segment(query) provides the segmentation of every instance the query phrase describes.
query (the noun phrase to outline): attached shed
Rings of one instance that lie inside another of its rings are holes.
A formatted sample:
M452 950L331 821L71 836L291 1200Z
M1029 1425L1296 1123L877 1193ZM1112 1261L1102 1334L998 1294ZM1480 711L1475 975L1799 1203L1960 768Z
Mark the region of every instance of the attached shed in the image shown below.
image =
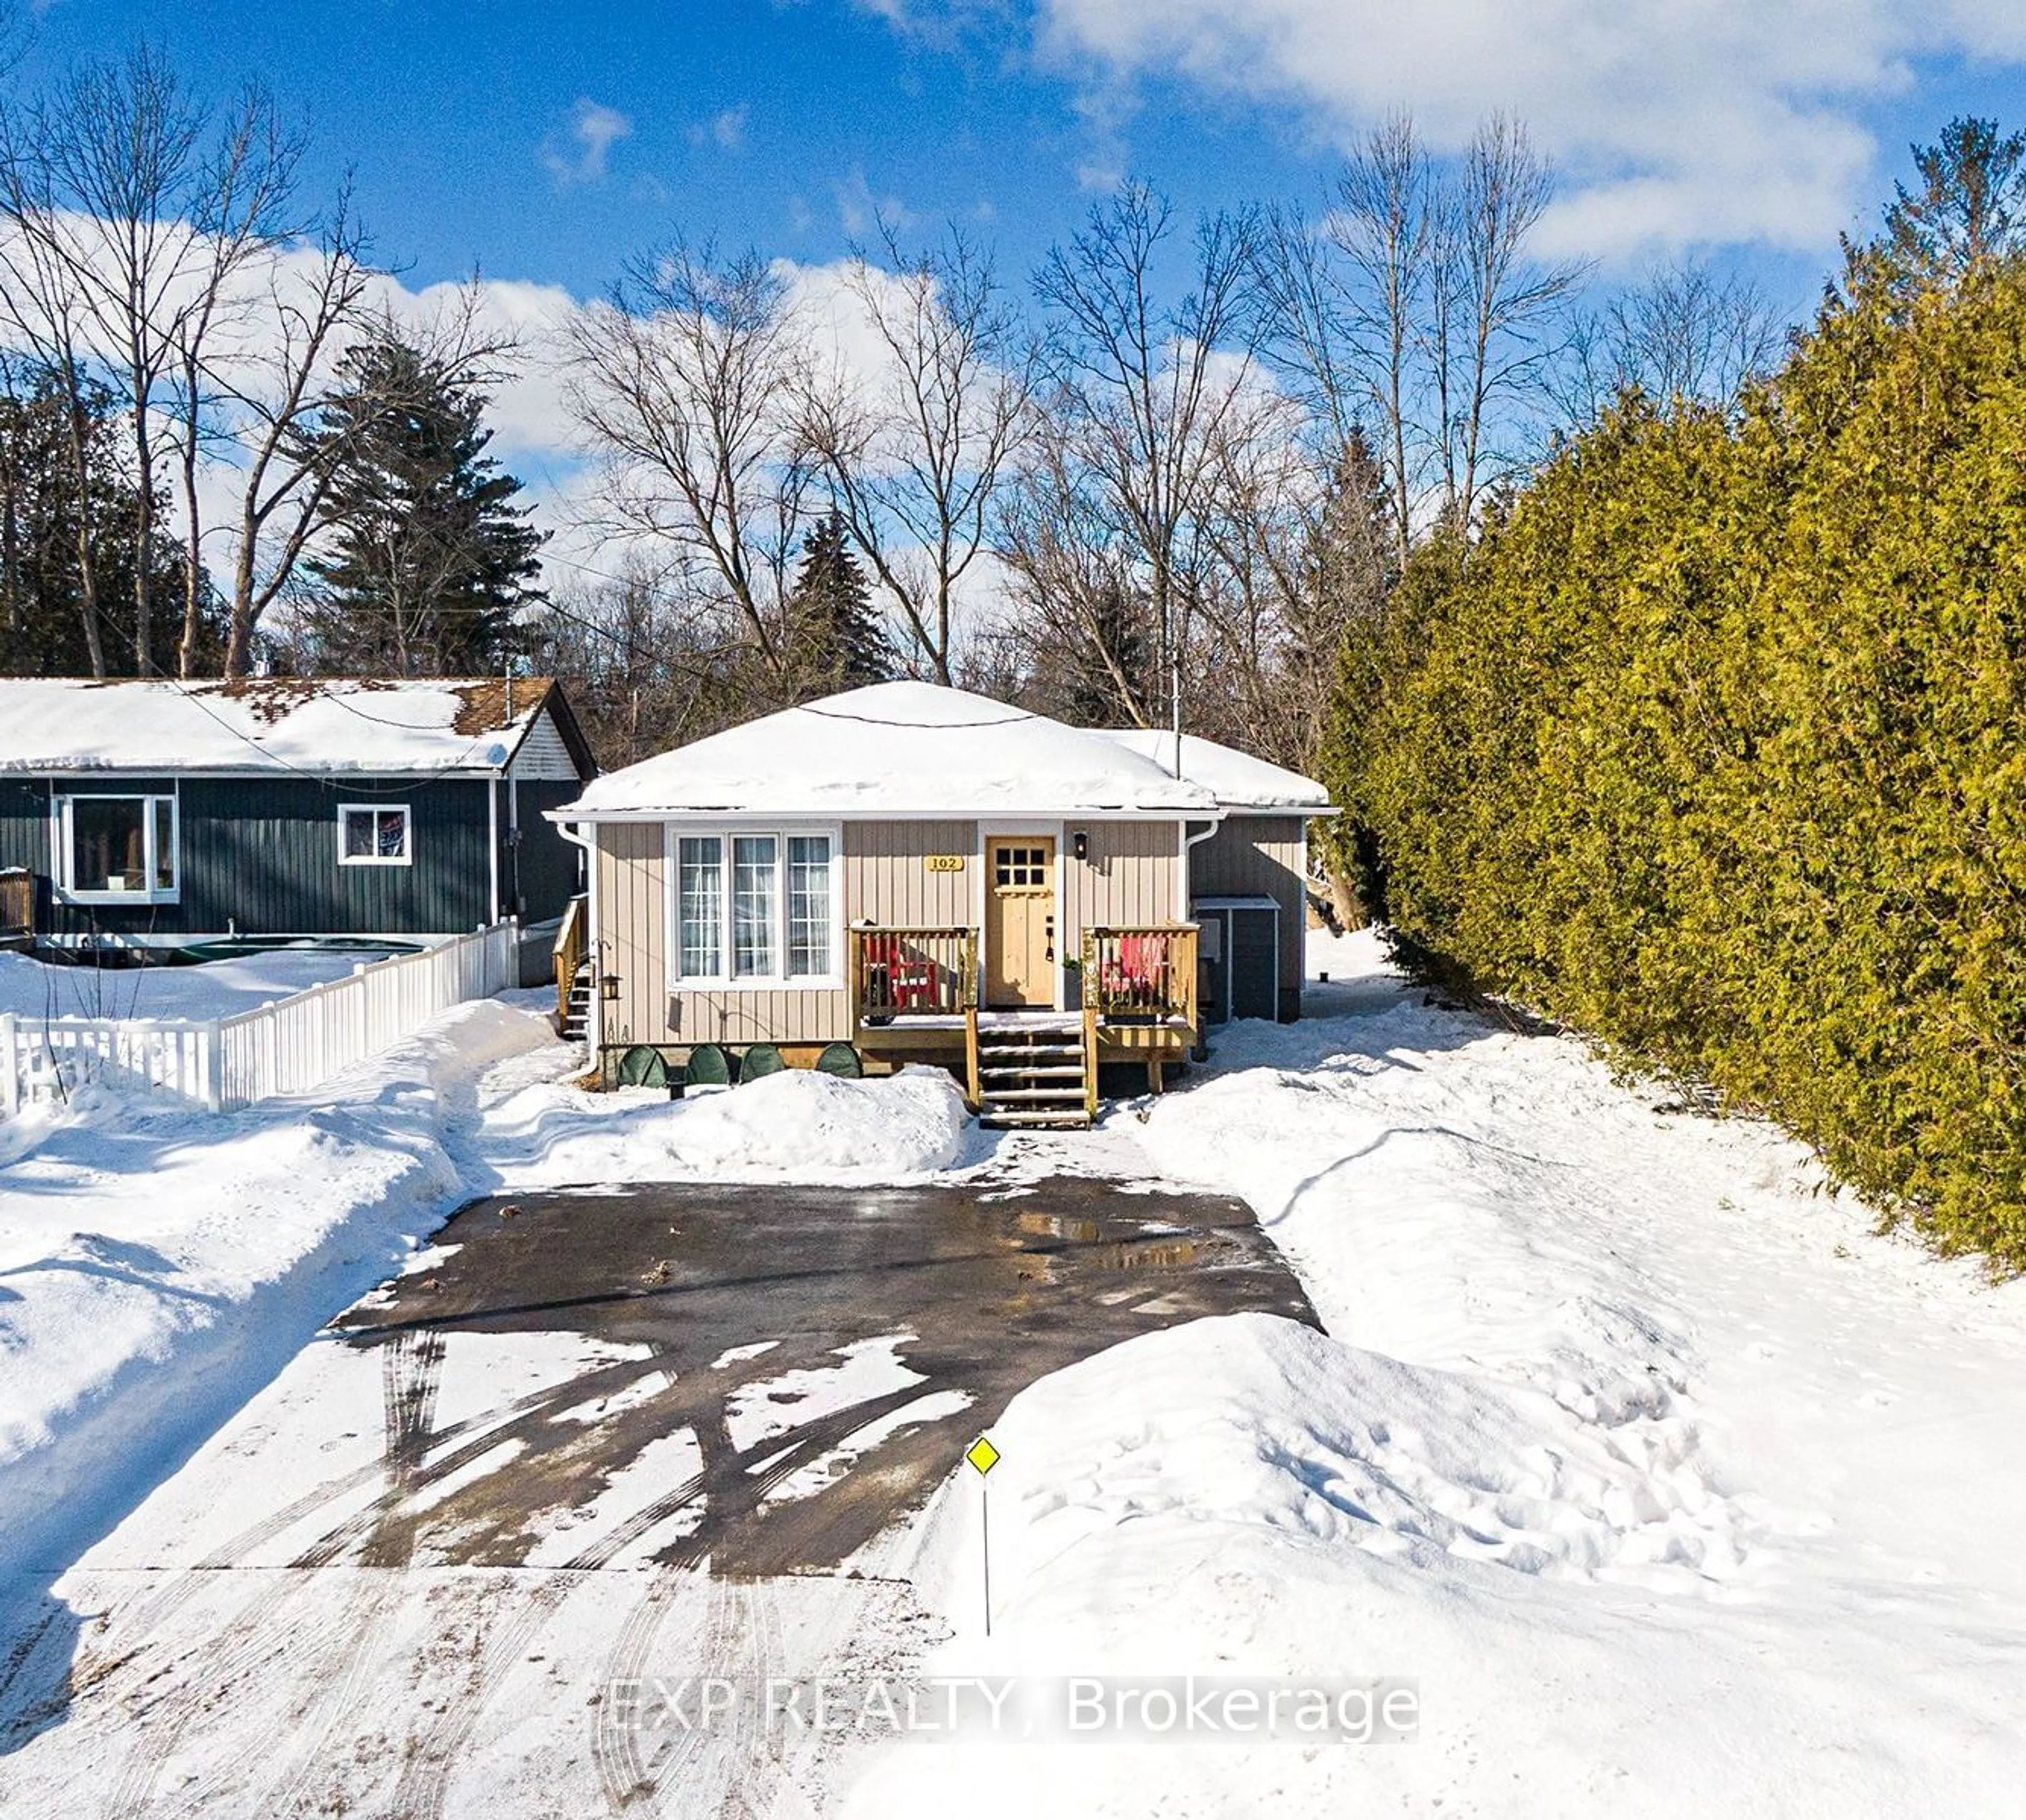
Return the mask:
M1206 1021L1261 1015L1290 1022L1299 1018L1307 924L1308 822L1336 813L1321 786L1301 775L1196 735L1183 735L1178 768L1175 736L1157 730L1122 730L1105 735L1211 793L1222 812L1220 821L1188 846L1190 916L1206 927L1203 989ZM1232 946L1226 946L1222 960L1212 960L1209 947L1216 941L1232 944L1245 955L1240 980ZM1259 952L1270 925L1271 955ZM1221 969L1225 976L1221 986L1212 974Z
M580 856L543 815L577 794L596 768L561 689L547 679L397 681L261 679L234 683L0 679L0 871L21 868L31 876L35 937L49 943L171 946L217 938L331 935L423 936L456 933L512 915L532 923L559 917L580 886Z

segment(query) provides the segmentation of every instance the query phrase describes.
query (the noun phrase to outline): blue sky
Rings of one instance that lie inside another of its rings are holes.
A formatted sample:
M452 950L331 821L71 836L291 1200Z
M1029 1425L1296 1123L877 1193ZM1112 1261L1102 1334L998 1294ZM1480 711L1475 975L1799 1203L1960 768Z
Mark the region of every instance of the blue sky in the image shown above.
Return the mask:
M1456 141L1488 107L1520 112L1567 174L1559 239L1616 272L1685 245L1756 270L1781 300L1805 308L1845 227L1867 227L1910 139L1967 110L2026 123L2026 6L1981 0L1702 0L1694 7L1591 0L675 0L650 5L208 0L203 6L56 0L41 13L25 78L151 33L202 86L260 74L308 122L326 180L348 163L381 251L420 283L470 271L596 292L632 253L679 227L809 263L837 257L878 202L926 227L956 218L993 237L1009 271L1023 271L1117 173L1146 175L1190 207L1273 196L1314 200L1341 143L1387 104L1408 103L1436 139Z

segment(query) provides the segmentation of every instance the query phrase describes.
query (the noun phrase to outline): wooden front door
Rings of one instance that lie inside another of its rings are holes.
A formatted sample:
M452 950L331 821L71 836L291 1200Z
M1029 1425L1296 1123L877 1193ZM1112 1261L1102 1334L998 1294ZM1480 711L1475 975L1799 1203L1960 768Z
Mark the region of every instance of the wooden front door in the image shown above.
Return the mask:
M992 1008L1054 1006L1056 952L1055 842L1051 835L989 836L985 844L986 893L985 945L985 1004Z

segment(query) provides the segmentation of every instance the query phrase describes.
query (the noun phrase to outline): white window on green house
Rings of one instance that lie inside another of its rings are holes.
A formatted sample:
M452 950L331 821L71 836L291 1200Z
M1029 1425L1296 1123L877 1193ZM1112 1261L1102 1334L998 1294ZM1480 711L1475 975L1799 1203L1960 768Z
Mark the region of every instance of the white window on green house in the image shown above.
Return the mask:
M412 863L412 820L408 805L346 804L338 807L339 860L342 865L407 865Z
M838 899L831 875L838 846L831 834L793 834L768 831L679 837L674 844L675 977L687 984L833 982L840 937L836 927Z
M95 901L175 901L179 891L179 837L176 799L171 795L94 794L69 795L57 799L59 882L72 897Z

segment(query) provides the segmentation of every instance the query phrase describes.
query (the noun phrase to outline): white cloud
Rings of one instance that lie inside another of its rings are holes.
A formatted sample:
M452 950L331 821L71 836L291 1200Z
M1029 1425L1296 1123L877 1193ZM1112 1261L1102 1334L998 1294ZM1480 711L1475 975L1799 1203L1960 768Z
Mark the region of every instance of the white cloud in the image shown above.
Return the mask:
M2026 9L2013 0L1697 0L1685 4L1628 4L1622 0L1033 0L1041 55L1097 94L1144 75L1176 76L1231 99L1293 101L1343 142L1392 108L1408 105L1437 147L1458 147L1489 111L1520 116L1563 170L1565 197L1548 227L1558 249L1615 256L1704 241L1814 250L1866 208L1877 151L1858 109L1912 85L1915 59L1958 52L2001 61L2026 61Z
M749 104L739 103L691 127L690 137L694 144L710 144L727 150L737 150L743 146L750 112Z
M633 133L632 120L624 112L580 97L573 109L567 142L559 145L553 138L543 147L543 161L562 186L599 182L606 177L611 146Z
M846 234L856 238L871 233L881 220L901 230L917 224L918 218L897 197L875 197L863 167L855 165L845 178L832 184L840 221Z

